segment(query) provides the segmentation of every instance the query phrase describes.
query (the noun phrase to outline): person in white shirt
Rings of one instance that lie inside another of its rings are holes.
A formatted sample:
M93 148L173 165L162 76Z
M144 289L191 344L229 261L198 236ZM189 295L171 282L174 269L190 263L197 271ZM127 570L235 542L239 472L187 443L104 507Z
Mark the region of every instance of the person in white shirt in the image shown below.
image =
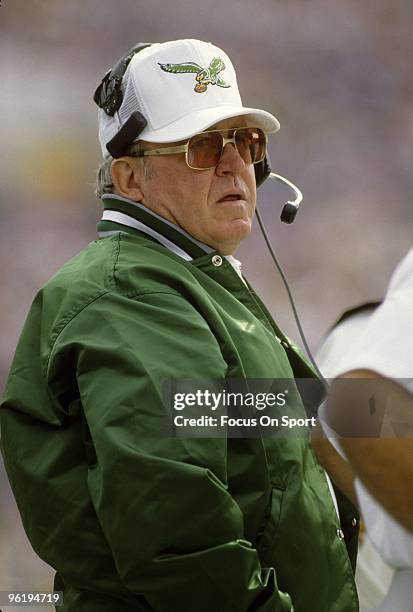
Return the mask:
M346 357L350 347L357 343L366 326L367 322L381 302L377 301L371 301L345 311L325 336L315 356L316 361L324 377L332 380L342 372L341 361ZM389 588L393 575L393 569L387 565L372 544L369 534L366 534L363 522L361 526L363 530L359 545L356 572L356 580L361 612L366 612L383 601ZM354 497L354 502L357 502L354 487L354 472L349 470L349 484ZM342 463L341 456L334 454L337 462ZM320 444L320 440L314 442Z
M369 318L358 339L351 344L339 362L340 371L332 384L327 400L320 411L320 420L328 437L333 436L332 430L340 436L339 449L350 463L343 462L328 442L314 440L314 447L320 461L337 484L356 496L371 540L382 557L395 571L390 590L376 612L413 612L413 337L413 247L393 273L384 301ZM353 470L355 475L353 488Z

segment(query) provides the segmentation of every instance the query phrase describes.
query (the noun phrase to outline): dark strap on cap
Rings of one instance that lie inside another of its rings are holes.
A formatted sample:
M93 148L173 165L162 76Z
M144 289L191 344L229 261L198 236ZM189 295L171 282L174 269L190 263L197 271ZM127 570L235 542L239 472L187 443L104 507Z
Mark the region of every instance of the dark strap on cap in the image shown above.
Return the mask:
M128 51L126 55L122 56L118 61L113 68L108 71L103 78L100 84L95 91L93 99L98 106L104 110L107 115L114 116L115 112L120 109L123 99L123 94L121 88L122 79L131 60L135 54L147 47L151 46L151 43L139 43Z
M117 133L106 145L106 148L113 158L118 158L124 155L127 148L139 135L147 125L147 121L143 115L138 111L136 111L130 116Z

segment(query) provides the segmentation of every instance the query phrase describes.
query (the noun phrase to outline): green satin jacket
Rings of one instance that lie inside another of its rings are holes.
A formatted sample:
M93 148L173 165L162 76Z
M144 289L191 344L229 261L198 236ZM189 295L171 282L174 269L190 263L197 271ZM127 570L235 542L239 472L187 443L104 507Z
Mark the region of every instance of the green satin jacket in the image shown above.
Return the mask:
M165 413L162 390L164 379L288 378L313 375L308 365L278 328L250 286L246 286L228 261L141 207L118 197L104 198L105 213L99 227L101 237L65 265L36 296L21 335L0 409L3 457L27 535L39 556L56 570L54 589L64 592L63 612L122 612L155 610L161 612L357 612L358 600L346 545L325 477L306 438L169 438L158 435ZM305 414L298 393L292 414Z

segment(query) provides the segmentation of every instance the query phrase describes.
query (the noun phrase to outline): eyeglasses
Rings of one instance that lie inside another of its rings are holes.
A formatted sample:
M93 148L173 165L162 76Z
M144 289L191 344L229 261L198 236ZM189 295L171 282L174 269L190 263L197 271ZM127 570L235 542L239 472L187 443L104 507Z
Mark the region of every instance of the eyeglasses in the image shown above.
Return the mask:
M187 166L195 170L204 170L216 167L220 162L226 144L232 143L245 163L250 164L256 164L263 160L266 154L267 136L260 128L246 127L228 129L204 131L189 138L186 144L156 149L140 150L133 151L127 155L135 157L166 155L170 155L178 153L185 153Z

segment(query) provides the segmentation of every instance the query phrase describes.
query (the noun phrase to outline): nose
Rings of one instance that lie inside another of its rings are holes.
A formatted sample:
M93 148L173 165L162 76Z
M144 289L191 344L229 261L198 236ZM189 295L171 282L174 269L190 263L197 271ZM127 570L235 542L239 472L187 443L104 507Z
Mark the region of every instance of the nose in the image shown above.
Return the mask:
M216 172L218 176L223 176L228 174L237 175L241 174L245 169L246 165L244 161L238 152L233 143L227 143L224 147L221 159L216 168Z

